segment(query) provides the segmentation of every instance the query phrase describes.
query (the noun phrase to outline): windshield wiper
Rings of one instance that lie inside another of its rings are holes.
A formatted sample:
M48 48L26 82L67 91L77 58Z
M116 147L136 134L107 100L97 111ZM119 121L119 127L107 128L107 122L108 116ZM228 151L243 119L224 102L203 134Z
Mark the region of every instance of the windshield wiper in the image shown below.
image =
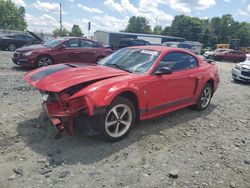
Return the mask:
M113 64L105 64L109 66L114 66L122 70L126 71L130 73L132 73L132 71L128 70L125 66L119 65L115 63Z

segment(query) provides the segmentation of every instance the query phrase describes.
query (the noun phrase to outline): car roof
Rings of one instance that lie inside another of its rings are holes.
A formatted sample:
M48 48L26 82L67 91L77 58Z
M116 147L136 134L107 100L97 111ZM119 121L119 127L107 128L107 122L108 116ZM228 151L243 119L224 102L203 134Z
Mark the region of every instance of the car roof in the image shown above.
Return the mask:
M181 52L190 53L190 51L184 49L171 47L166 46L154 45L149 45L145 46L139 46L127 47L130 48L135 48L140 49L151 50L163 52L169 51L173 51L173 50Z
M66 40L69 39L83 39L90 40L92 39L88 39L83 37L75 37L68 36L64 37L59 37L57 38L62 38Z

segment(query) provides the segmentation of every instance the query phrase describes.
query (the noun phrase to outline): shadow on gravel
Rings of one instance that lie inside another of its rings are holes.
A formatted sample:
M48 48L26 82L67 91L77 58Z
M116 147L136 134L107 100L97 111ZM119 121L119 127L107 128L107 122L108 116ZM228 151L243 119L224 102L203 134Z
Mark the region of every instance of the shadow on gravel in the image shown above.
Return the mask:
M13 66L12 68L11 66L11 70L21 72L27 72L33 70L30 68L21 67L17 66Z
M99 138L98 136L92 137L86 137L79 133L76 133L72 136L64 135L61 139L55 140L54 138L56 131L50 122L45 113L41 113L39 117L21 122L18 124L17 131L26 145L39 154L46 156L50 161L52 165L69 164L75 164L79 163L86 164L90 164L104 159L111 155L116 153L141 139L142 137L146 137L149 135L162 135L161 131L165 131L181 124L190 124L189 121L209 115L217 107L212 104L206 111L200 112L187 108L156 118L142 122L131 130L129 137L115 143L111 143Z
M244 86L250 86L250 82L246 83L248 82L244 82L239 80L232 80L231 82L235 84L238 84Z

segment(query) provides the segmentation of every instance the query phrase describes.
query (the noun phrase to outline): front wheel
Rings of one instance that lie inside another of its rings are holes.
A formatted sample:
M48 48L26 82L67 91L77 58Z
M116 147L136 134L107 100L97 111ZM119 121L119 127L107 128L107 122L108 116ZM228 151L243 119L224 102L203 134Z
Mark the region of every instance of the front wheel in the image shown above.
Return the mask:
M53 64L53 62L52 58L51 58L47 56L40 56L37 60L37 67L43 67L48 66Z
M197 102L194 106L194 108L200 111L204 110L209 106L213 93L212 85L210 83L206 83L202 90L202 91L199 97Z
M100 122L99 126L100 125L102 125L102 133L101 133L104 138L109 141L118 141L124 138L129 132L135 121L135 116L136 114L134 105L127 99L123 97L117 97L111 104L107 109L105 113L105 117L103 118L104 122Z

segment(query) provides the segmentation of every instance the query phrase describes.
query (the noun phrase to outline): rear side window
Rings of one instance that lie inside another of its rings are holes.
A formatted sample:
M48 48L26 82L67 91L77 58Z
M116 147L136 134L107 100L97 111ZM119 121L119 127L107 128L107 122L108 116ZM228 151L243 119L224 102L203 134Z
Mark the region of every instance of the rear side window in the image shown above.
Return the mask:
M188 54L183 52L171 52L169 53L163 57L159 64L157 69L163 67L169 67L174 71L178 71L195 68L198 67L198 62L196 58L191 55Z
M80 47L85 48L95 48L100 47L100 45L94 42L86 40L81 40L80 43Z
M65 47L68 48L78 48L79 46L79 40L77 39L69 39L69 40L64 42Z

